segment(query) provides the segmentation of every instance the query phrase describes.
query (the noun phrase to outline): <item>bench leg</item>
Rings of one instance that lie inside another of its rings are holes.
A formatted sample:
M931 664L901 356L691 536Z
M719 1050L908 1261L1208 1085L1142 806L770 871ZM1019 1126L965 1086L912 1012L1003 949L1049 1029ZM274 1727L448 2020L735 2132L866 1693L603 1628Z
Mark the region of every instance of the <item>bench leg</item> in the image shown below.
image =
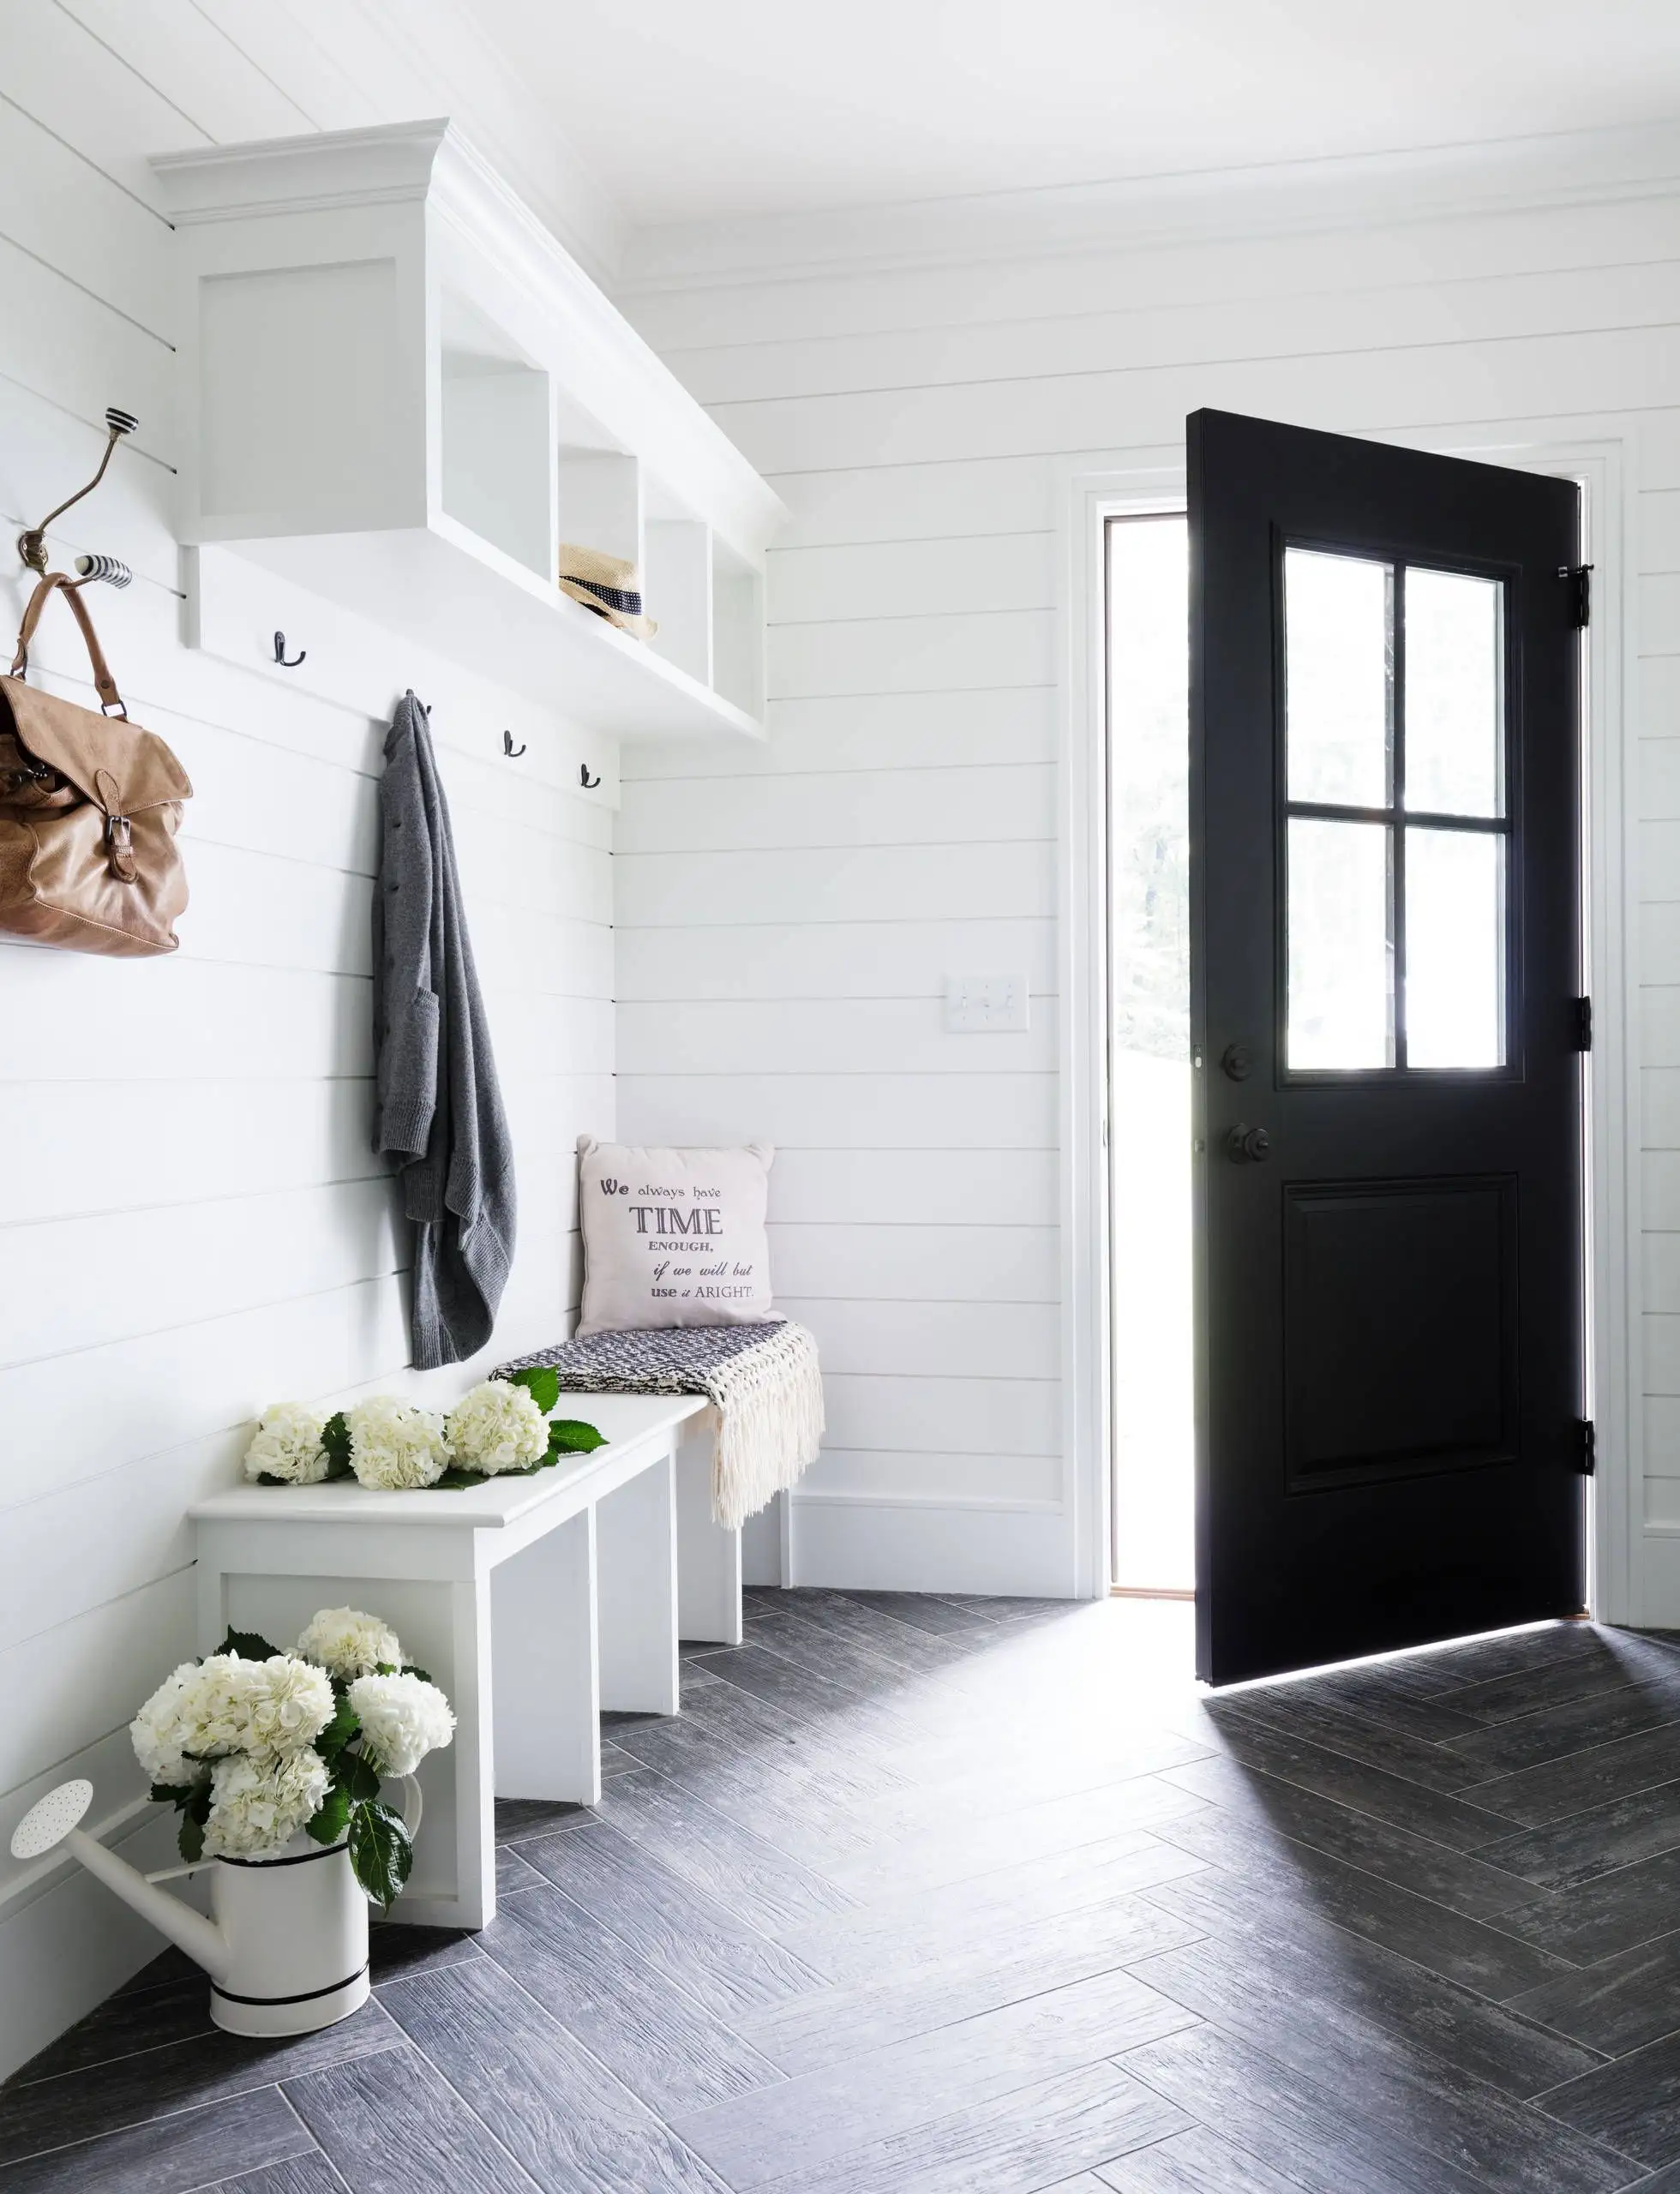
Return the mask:
M596 1509L601 1704L609 1711L673 1714L678 1711L677 1556L674 1459L669 1455L602 1499Z
M724 1530L714 1522L711 1512L712 1437L707 1417L685 1423L676 1460L676 1504L679 1551L679 1628L681 1639L739 1646L743 1637L741 1548L741 1532Z
M494 1670L495 1790L498 1795L597 1803L601 1794L596 1592L596 1515L585 1509L491 1572Z

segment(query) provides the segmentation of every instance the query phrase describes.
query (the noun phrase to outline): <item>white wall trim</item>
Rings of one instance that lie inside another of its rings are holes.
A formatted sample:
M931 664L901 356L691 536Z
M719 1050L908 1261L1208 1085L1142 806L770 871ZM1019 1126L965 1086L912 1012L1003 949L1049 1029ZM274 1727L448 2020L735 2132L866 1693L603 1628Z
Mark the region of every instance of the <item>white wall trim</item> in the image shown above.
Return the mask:
M1620 201L1672 193L1680 177L1680 125L1672 122L1102 181L1091 183L635 228L625 237L615 296L737 283L807 282L826 276L1275 235L1445 219L1480 213Z
M1638 1025L1637 875L1629 843L1629 742L1638 733L1627 702L1636 669L1633 598L1635 434L1630 422L1606 420L1588 437L1517 439L1509 428L1475 425L1445 432L1396 430L1381 439L1575 478L1582 483L1587 559L1595 564L1593 616L1586 656L1584 796L1586 972L1597 1022L1588 1080L1588 1280L1590 1399L1598 1429L1598 1472L1593 1489L1592 1595L1599 1619L1626 1623L1677 1620L1680 1608L1652 1601L1674 1568L1647 1558L1643 1490L1639 1078L1634 1049ZM1106 1008L1106 822L1101 528L1108 516L1184 507L1185 475L1179 467L1070 472L1059 500L1065 649L1059 818L1063 1017L1060 1035L1062 1353L1068 1424L1066 1460L1078 1593L1095 1598L1108 1587L1110 1524Z

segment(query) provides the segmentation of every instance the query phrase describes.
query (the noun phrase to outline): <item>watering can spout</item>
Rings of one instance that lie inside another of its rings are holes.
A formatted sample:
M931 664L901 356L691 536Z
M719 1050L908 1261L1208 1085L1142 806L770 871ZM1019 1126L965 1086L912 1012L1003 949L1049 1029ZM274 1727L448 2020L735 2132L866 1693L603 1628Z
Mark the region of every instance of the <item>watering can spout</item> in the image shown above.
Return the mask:
M220 1927L167 1891L78 1826L93 1799L93 1784L79 1778L57 1786L25 1814L10 1840L12 1855L23 1859L38 1857L62 1844L90 1872L209 1973L213 1981L225 1977L229 1963L229 1944Z

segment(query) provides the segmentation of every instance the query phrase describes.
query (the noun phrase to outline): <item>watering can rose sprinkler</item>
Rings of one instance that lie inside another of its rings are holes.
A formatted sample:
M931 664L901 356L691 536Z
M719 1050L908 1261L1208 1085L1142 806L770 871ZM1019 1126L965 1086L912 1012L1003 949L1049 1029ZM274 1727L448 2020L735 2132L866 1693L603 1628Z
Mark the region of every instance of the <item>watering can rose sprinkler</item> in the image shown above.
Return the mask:
M427 1753L451 1742L455 1720L444 1694L404 1657L396 1635L378 1619L346 1608L318 1612L291 1654L252 1634L231 1632L216 1654L177 1668L139 1711L130 1732L154 1799L177 1807L183 1865L145 1875L80 1828L93 1789L80 1778L57 1786L26 1814L10 1841L14 1857L34 1859L60 1844L210 1974L212 2020L228 2031L261 2037L306 2034L350 2015L369 1997L368 1903L387 1909L408 1878L421 1812L415 1771ZM212 1875L209 1918L157 1885L206 1870ZM384 1778L403 1783L400 1813L381 1795Z

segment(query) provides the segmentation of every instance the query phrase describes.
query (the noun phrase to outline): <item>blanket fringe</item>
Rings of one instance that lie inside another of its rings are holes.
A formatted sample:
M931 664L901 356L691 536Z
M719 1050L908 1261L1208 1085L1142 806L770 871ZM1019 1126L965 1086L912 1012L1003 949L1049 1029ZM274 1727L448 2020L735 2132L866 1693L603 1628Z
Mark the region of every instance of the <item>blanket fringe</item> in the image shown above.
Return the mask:
M826 1424L817 1345L807 1328L788 1322L771 1340L717 1367L706 1380L707 1393L717 1406L719 1424L714 1449L712 1502L715 1520L731 1530L766 1506L777 1492L790 1487L817 1457Z

